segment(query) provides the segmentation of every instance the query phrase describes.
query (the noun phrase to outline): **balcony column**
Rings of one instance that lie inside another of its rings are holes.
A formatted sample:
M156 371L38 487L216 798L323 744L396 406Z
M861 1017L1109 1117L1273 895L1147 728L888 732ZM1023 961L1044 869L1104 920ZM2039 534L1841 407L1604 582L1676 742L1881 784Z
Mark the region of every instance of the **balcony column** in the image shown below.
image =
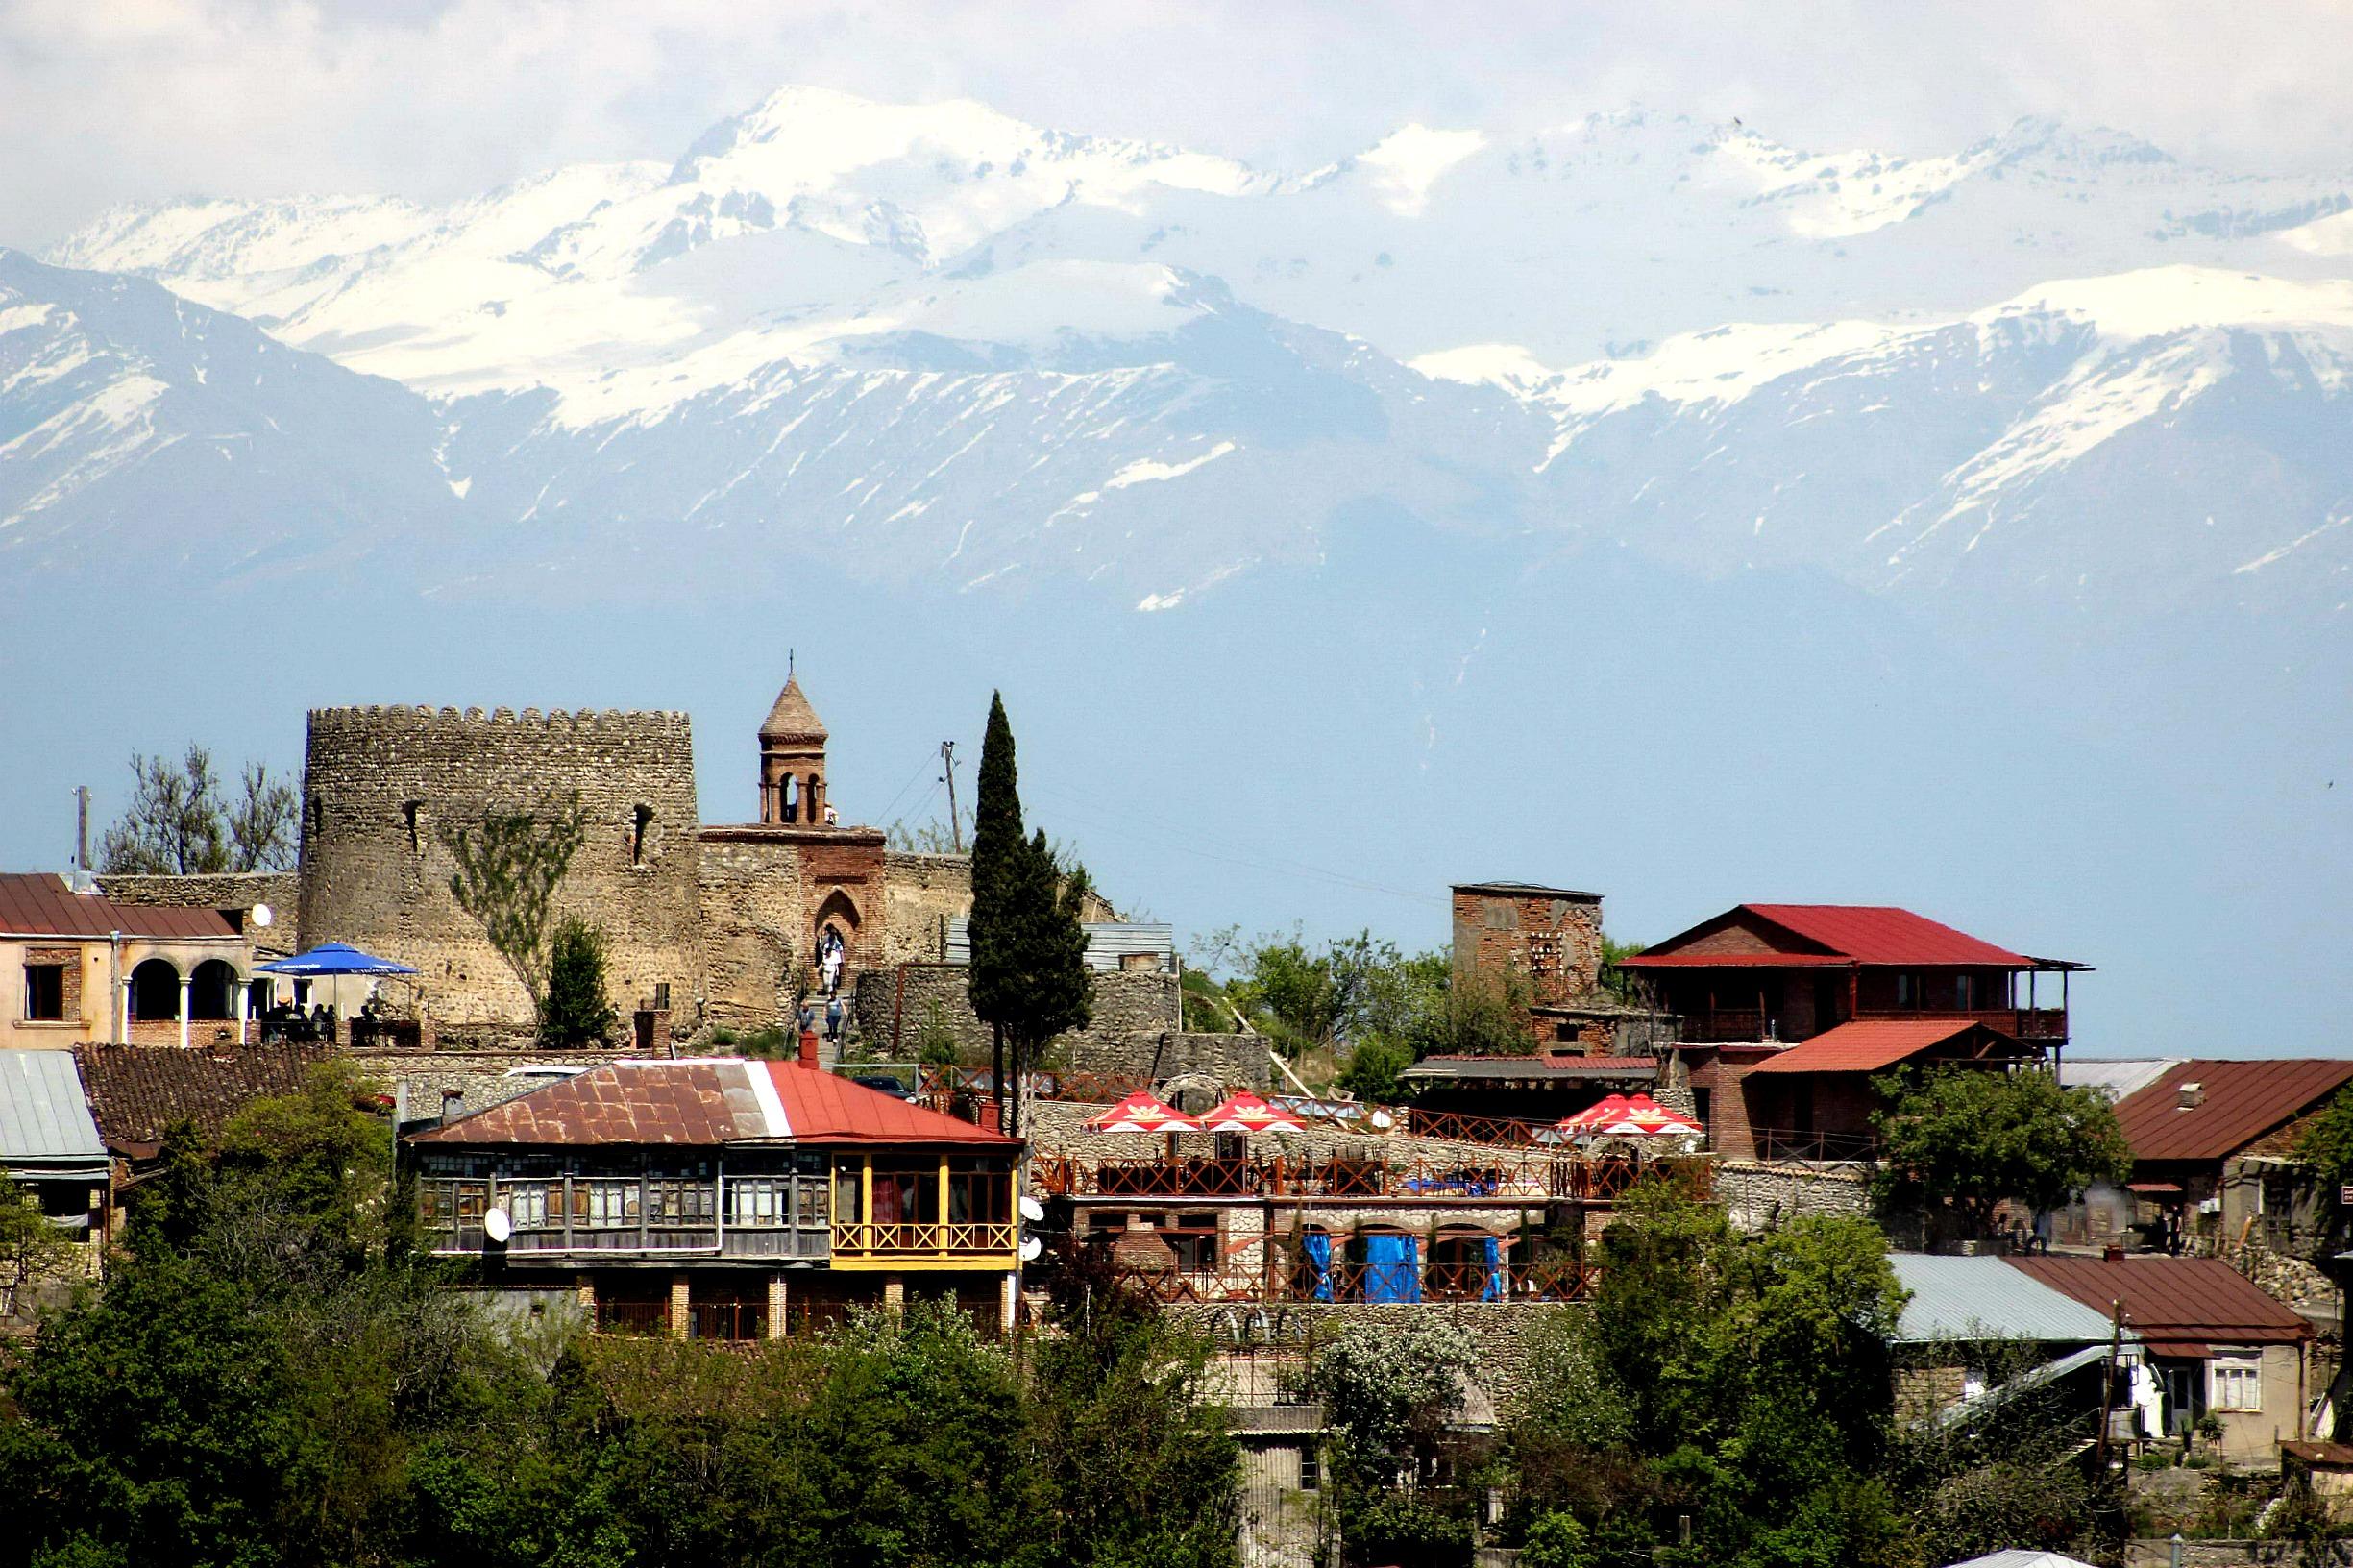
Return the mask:
M179 1024L179 1046L184 1050L190 1043L189 1026L192 998L192 972L180 975Z
M873 1250L873 1234L870 1228L873 1222L873 1181L872 1157L870 1153L862 1158L860 1172L860 1229L852 1234L859 1238L853 1245L853 1250L862 1252Z
M668 1324L671 1336L676 1339L686 1339L690 1333L690 1275L683 1271L676 1271L671 1276L668 1313Z
M576 1276L576 1294L585 1326L593 1333L597 1327L597 1297L593 1275L582 1273Z
M129 979L125 978L120 985L120 994L116 1017L115 1043L125 1043L129 1042L129 1025L132 1016L133 990Z
M894 1315L903 1314L905 1302L905 1285L903 1276L895 1274L886 1278L883 1288L883 1304L885 1311Z
M1018 1281L1017 1273L1008 1272L1000 1278L1000 1329L1009 1336L1014 1331L1017 1321Z
M939 1256L944 1259L949 1253L949 1163L946 1155L939 1157L937 1175L937 1223L935 1230Z
M771 1272L767 1285L767 1337L773 1339L782 1337L788 1333L789 1319L788 1276L783 1270Z

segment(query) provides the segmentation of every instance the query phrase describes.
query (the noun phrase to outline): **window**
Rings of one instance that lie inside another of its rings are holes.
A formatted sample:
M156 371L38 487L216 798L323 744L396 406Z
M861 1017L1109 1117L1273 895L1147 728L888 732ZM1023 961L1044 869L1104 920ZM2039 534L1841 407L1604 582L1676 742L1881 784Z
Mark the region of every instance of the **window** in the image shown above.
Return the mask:
M728 1182L727 1225L738 1228L774 1228L791 1224L792 1184L790 1178L776 1177L733 1178Z
M562 1210L562 1188L560 1183L526 1182L502 1186L502 1196L515 1229L549 1229L551 1213L555 1213L559 1226Z
M1956 1011L1974 1011L1978 1006L1976 982L1973 975L1964 973L1954 977L1954 1006Z
M650 806L639 804L634 808L633 828L631 843L632 864L643 867L646 863L648 833L655 814Z
M65 968L61 963L26 964L25 970L26 991L25 1018L30 1021L64 1021L64 985Z
M673 1227L697 1227L712 1224L714 1204L711 1184L695 1180L656 1179L647 1183L647 1218L650 1225Z
M1161 1237L1175 1253L1179 1269L1185 1272L1213 1272L1217 1267L1219 1216L1213 1213L1178 1214L1175 1228L1162 1231Z
M1924 996L1921 976L1912 972L1899 972L1895 977L1895 994L1896 1006L1900 1009L1916 1009L1924 1005Z
M2218 1410L2259 1412L2262 1409L2261 1352L2225 1353L2217 1351L2210 1365L2210 1408Z
M1011 1176L1003 1162L964 1157L950 1160L947 1218L953 1223L1004 1223L1009 1219L1011 1205Z
M1300 1490L1305 1491L1314 1491L1320 1488L1321 1469L1319 1449L1311 1438L1300 1451Z
M634 1228L638 1224L640 1187L635 1179L618 1180L600 1179L576 1182L574 1188L575 1222L590 1229Z
M797 1224L803 1228L821 1228L827 1224L827 1189L822 1177L800 1180L797 1191Z

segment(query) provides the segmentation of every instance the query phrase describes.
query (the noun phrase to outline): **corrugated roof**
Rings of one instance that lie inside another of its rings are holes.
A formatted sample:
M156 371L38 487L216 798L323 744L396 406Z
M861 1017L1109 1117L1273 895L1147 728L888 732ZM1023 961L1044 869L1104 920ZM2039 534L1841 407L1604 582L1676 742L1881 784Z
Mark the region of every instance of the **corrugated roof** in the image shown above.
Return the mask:
M0 1050L0 1164L18 1176L103 1174L107 1168L108 1153L93 1121L71 1050Z
M762 739L797 740L824 740L828 734L795 677L788 679L760 727L759 734Z
M1949 1568L2093 1568L2092 1564L2057 1553L2020 1548L2006 1549L1953 1564Z
M116 904L100 894L74 894L59 876L50 873L0 873L0 937L63 937L105 941L114 932L149 940L235 939L242 934L236 920L217 910L156 905Z
M1399 1075L1419 1079L1525 1079L1556 1078L1568 1081L1599 1077L1621 1078L1652 1077L1656 1072L1657 1059L1650 1057L1592 1056L1561 1059L1432 1055Z
M2059 1080L2065 1088L2096 1088L2107 1093L2111 1100L2119 1103L2186 1059L2175 1058L2131 1059L2092 1059L2070 1056L2058 1067Z
M1890 1263L1910 1296L1900 1315L1897 1337L1901 1343L1945 1339L2021 1339L2046 1343L2082 1344L2109 1339L2111 1329L2106 1315L2037 1281L2023 1280L1999 1257L1958 1257L1891 1253Z
M2353 1058L2352 1059L2191 1060L2178 1063L2118 1104L2117 1117L2137 1161L2199 1161L2220 1159L2325 1100L2353 1078ZM2194 1082L2202 1086L2198 1105L2181 1109L2181 1086Z
M135 1154L153 1151L172 1124L185 1119L208 1135L217 1132L233 1114L255 1099L292 1093L300 1089L311 1066L333 1055L331 1044L256 1044L186 1049L129 1044L98 1044L76 1047L75 1055L92 1114L108 1147Z
M786 1139L808 1142L927 1143L1011 1147L1019 1141L824 1072L786 1063L715 1058L608 1063L411 1138L415 1141L459 1144L621 1144L715 1146L735 1142Z
M1882 1070L1925 1050L1983 1028L1969 1020L1924 1018L1921 1019L1862 1019L1840 1024L1754 1066L1752 1073L1851 1072Z
M2132 1256L2114 1262L2102 1258L2039 1256L2001 1259L2009 1266L2103 1313L2113 1300L2122 1302L2128 1325L2146 1340L2192 1339L2226 1344L2295 1341L2312 1337L2314 1330L2300 1315L2216 1259Z
M1621 962L1621 967L1664 968L1696 964L1777 967L1821 961L1818 955L1764 953L1677 956L1675 944L1745 911L1827 951L1835 959L1867 965L1975 966L2011 968L2030 968L2036 961L1896 906L1869 906L1746 903L1654 945L1651 950Z
M1488 893L1518 896L1537 896L1598 902L1602 895L1588 892L1507 880L1451 885L1451 891L1457 893Z
M1090 969L1107 972L1120 970L1124 957L1137 954L1155 956L1163 971L1173 971L1176 967L1173 924L1150 922L1085 922L1082 927L1088 942L1083 960ZM968 966L970 962L969 917L952 915L947 920L944 961L949 965Z

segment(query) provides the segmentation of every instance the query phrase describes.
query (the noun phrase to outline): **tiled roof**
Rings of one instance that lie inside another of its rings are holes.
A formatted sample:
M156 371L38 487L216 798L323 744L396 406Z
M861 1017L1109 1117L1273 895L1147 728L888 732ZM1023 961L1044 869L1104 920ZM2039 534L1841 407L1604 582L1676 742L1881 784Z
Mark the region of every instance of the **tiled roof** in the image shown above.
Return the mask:
M1863 1019L1840 1024L1784 1051L1751 1069L1752 1074L1782 1073L1878 1071L1982 1027L1967 1019Z
M1619 962L1621 968L1670 968L1698 963L1772 968L1821 962L1823 956L1866 965L1975 966L2010 968L2029 968L2035 961L1900 907L1746 903L1728 914L1747 912L1825 950L1823 955L1771 953L1678 955L1674 945L1703 929L1699 926L1654 944L1652 950ZM1713 925L1725 916L1702 924Z
M2290 1342L2312 1337L2314 1331L2304 1318L2217 1259L2132 1256L2114 1262L2102 1258L2039 1256L2003 1260L2012 1267L2105 1314L2112 1300L2122 1303L2128 1327L2151 1341L2185 1339L2225 1344Z
M207 1134L216 1133L233 1114L255 1099L291 1093L300 1089L310 1067L331 1056L331 1046L270 1044L184 1049L135 1044L97 1044L76 1047L75 1055L96 1124L109 1148L136 1155L151 1152L173 1123L185 1119Z
M1453 1078L1531 1079L1551 1077L1568 1080L1596 1077L1647 1077L1655 1074L1658 1063L1654 1057L1587 1056L1583 1057L1507 1057L1455 1055L1432 1055L1407 1069L1400 1076L1421 1079Z
M92 1119L70 1050L0 1050L0 1164L19 1173L104 1171L107 1154Z
M2353 1078L2353 1058L2262 1060L2190 1060L2176 1065L2117 1104L2117 1116L2137 1161L2219 1160L2328 1098ZM2181 1109L2181 1085L2200 1084L2199 1104Z
M2020 1279L2001 1258L1895 1253L1888 1259L1909 1297L1902 1311L1896 1338L1914 1343L1944 1339L2022 1339L2043 1343L2105 1341L2111 1333L2108 1316L2038 1281Z
M841 1078L788 1063L714 1058L675 1061L626 1061L601 1066L413 1137L415 1141L459 1144L625 1144L713 1146L733 1142L789 1139L808 1142L925 1143L1014 1148L1019 1141Z
M823 740L828 734L795 677L788 679L759 730L761 738Z
M152 940L235 939L241 934L237 921L217 910L164 906L117 904L98 894L73 894L59 876L48 873L0 873L0 936L74 938L104 941L116 930L127 936Z

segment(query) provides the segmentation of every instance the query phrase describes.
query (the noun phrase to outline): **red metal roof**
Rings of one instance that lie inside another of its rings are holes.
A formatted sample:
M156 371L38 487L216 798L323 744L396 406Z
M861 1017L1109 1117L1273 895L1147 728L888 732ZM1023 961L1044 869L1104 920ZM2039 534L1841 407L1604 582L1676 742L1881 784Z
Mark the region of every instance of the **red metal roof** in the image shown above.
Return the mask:
M737 1142L789 1139L801 1142L896 1144L916 1143L1011 1148L1020 1141L840 1078L787 1063L716 1058L675 1061L628 1061L606 1064L413 1137L415 1141L459 1144L662 1145L715 1146Z
M2121 1301L2128 1326L2149 1340L2239 1344L2298 1341L2315 1335L2307 1320L2217 1259L2133 1256L2115 1262L2099 1258L2040 1256L2006 1258L2011 1266L2105 1314L2112 1301Z
M1877 1071L1983 1027L1969 1020L1926 1019L1866 1019L1842 1023L1751 1068L1752 1074L1780 1073Z
M113 931L144 940L214 940L238 938L242 931L235 919L215 909L116 904L98 894L81 894L68 890L62 879L51 873L0 873L0 936L53 937L106 941Z
M2307 1059L2194 1060L2181 1063L2117 1104L2116 1114L2137 1161L2202 1161L2221 1159L2331 1097L2353 1077L2353 1059ZM2200 1085L2199 1104L2183 1110L2181 1089L2192 1082Z
M1760 952L1677 955L1674 945L1727 918L1720 916L1654 945L1650 951L1620 961L1621 967L1645 968L1713 966L1774 968L1844 962L1896 966L1976 966L2011 968L2032 968L2035 961L1900 907L1745 903L1727 914L1749 913L1827 951L1823 954Z

